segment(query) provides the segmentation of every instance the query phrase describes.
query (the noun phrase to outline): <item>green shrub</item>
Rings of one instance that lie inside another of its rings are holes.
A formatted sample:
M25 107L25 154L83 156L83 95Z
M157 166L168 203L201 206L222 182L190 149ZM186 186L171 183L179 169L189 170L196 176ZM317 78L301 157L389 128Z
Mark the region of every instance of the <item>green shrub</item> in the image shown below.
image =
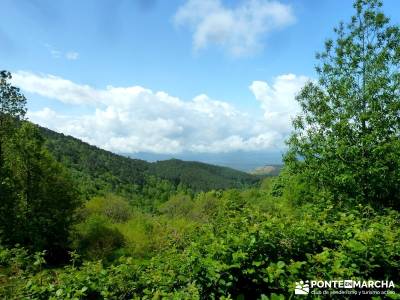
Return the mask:
M95 215L90 217L84 222L77 226L73 246L88 259L93 260L109 258L113 252L124 245L124 238L118 229L112 227L108 219L104 217Z
M93 215L92 214L105 216L106 217L113 222L118 223L125 222L131 217L132 213L132 208L129 204L128 201L121 197L110 194L103 197L98 196L93 198L85 204L83 215L88 215Z

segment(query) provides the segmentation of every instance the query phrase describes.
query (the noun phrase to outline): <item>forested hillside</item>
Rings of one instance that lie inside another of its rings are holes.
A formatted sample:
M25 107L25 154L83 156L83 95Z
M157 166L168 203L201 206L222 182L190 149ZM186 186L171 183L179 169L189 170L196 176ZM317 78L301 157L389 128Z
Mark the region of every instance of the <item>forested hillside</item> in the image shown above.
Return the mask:
M182 183L192 188L196 191L206 191L212 189L217 189L238 188L247 187L260 181L260 177L259 177L229 168L216 166L198 162L190 162L174 159L162 161L150 164L149 173L162 178L167 179L177 184Z
M280 300L301 297L305 299L400 299L400 89L400 27L392 24L382 11L382 3L377 0L354 0L354 17L335 28L335 39L326 41L324 50L318 54L317 80L307 83L296 97L302 110L293 123L293 130L287 141L288 150L284 158L285 165L279 175L264 178L257 184L258 177L227 169L200 163L171 160L152 164L116 155L63 135L36 126L26 120L26 98L11 82L11 72L0 71L0 299L245 299ZM343 288L328 285L327 281L351 283ZM322 282L321 286L312 286L311 282Z
M42 127L39 129L46 140L46 146L55 158L66 166L77 171L87 174L96 178L100 178L107 174L116 177L122 182L135 184L143 183L143 175L148 168L149 164L145 161L124 157L88 144L76 138L52 131Z
M175 186L180 184L196 191L207 191L213 189L238 188L253 185L260 181L260 177L255 176L233 169L195 162L188 162L174 159L150 163L142 160L134 159L118 155L98 148L90 145L70 136L66 136L55 132L45 128L40 128L41 132L46 139L46 146L56 159L71 170L82 182L82 178L86 178L86 182L80 188L90 195L94 195L105 186L110 187L114 192L127 191L127 185L135 185L141 187L148 183L149 176L167 180ZM89 191L90 181L96 182L96 186L92 186Z

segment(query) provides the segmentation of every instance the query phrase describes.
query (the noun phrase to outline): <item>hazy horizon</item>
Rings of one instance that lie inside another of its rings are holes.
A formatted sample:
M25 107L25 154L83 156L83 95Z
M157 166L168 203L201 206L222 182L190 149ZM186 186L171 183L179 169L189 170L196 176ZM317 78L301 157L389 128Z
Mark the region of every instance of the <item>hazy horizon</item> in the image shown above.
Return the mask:
M121 154L133 158L145 160L150 162L154 162L162 160L174 159L178 159L186 161L196 161L215 165L228 167L247 172L266 165L278 165L282 164L282 153L271 151L267 152L258 151L250 152L236 151L238 152L220 153L192 153L188 152L184 153L168 154L161 154L145 152L142 152L130 154Z

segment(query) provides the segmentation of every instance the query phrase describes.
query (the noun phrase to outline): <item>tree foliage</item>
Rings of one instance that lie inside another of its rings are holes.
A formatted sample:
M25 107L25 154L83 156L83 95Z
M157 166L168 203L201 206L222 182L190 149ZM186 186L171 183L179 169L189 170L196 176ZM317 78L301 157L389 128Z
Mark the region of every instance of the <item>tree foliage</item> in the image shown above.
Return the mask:
M264 189L234 190L201 194L189 206L173 197L169 205L163 207L174 207L172 215L169 209L157 216L147 214L145 218L136 215L115 227L101 216L92 215L79 226L82 237L79 246L85 261L74 262L64 268L44 270L32 270L25 264L14 267L21 273L12 273L11 268L15 261L0 258L0 262L11 274L7 286L14 286L13 294L21 298L46 299L85 299L89 298L132 299L264 299L278 296L282 299L290 299L294 294L295 282L304 279L338 280L342 279L365 280L400 280L398 270L400 263L398 257L400 244L399 213L393 210L376 211L370 206L359 205L349 210L342 211L324 199L322 194L314 195L316 202L298 205L286 198L286 191L282 197L272 197L270 186ZM146 241L142 253L126 246L132 242L135 246ZM11 257L10 251L23 254L22 250L3 250L3 257ZM212 206L217 209L204 210L204 205L198 205L198 201ZM118 255L116 247L125 247L124 256ZM342 299L342 295L321 296L330 299ZM22 284L18 280L25 276L29 279ZM201 212L204 219L192 218ZM182 211L178 207L184 208L185 215L174 213ZM121 232L126 244L121 246ZM131 234L135 234L136 238L130 242ZM142 230L143 240L137 238ZM133 232L126 232L129 227ZM24 261L32 259L28 257Z
M29 123L24 123L16 133L12 143L8 145L5 157L5 166L9 171L9 177L2 178L11 184L14 193L7 199L1 199L13 207L7 209L4 213L1 223L3 241L12 245L16 243L30 247L37 250L46 249L59 249L67 246L68 231L74 217L74 211L79 203L79 197L68 174L62 166L51 157L44 146L44 140L37 129Z
M16 209L16 205L13 200L16 192L13 188L13 183L10 177L10 170L4 166L6 157L5 153L7 145L11 143L14 135L19 125L18 121L24 118L26 111L25 105L26 101L25 97L20 93L19 89L11 85L9 81L11 78L11 74L6 71L0 71L0 199L1 203L0 210L0 234L4 236L4 230L9 231L14 227L16 221L12 218L12 214Z
M9 82L11 79L11 73L7 71L0 71L0 143L12 134L17 125L17 121L23 119L25 115L26 111L26 99L23 94L21 94L19 89L15 87ZM0 163L1 161L1 143L0 146Z
M348 24L341 23L335 30L336 38L325 42L325 51L316 55L320 62L317 71L320 79L316 82L309 82L301 91L297 98L303 111L294 122L295 131L288 142L290 150L286 156L285 161L294 173L303 173L309 182L333 192L338 200L350 199L371 202L399 207L400 167L400 27L389 24L389 20L381 11L381 2L377 0L357 0L354 4L356 13Z
M53 159L44 146L44 139L37 128L28 122L22 121L25 111L25 98L19 91L8 82L11 78L10 72L2 72L0 91L1 112L0 117L2 122L0 127L1 135L0 196L1 201L0 216L0 239L3 244L10 245L20 244L35 250L51 249L55 251L65 248L68 244L68 231L74 216L74 211L79 203L79 199L70 177L62 166Z

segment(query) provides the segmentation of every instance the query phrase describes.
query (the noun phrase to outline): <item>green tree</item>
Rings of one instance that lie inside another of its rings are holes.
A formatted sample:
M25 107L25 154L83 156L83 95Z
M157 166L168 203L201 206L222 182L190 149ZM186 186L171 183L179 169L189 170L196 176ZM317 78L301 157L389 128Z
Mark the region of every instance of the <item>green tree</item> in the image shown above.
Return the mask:
M10 137L14 131L18 124L17 121L24 118L26 111L26 99L23 94L21 94L19 89L11 85L10 81L12 77L10 72L4 71L0 71L0 167L2 166L3 160L3 152L2 147L5 139Z
M40 134L37 127L25 121L16 134L13 143L9 146L10 154L6 158L5 164L11 171L11 176L14 182L14 188L17 192L14 200L17 205L16 209L10 213L17 223L9 232L3 232L10 243L19 243L36 250L46 249L56 251L63 249L67 246L69 229L73 221L74 211L79 204L79 199L70 176L60 164L56 162L48 152L44 145L45 140Z
M0 237L5 235L5 232L10 232L16 225L15 213L17 209L17 202L15 201L16 193L13 180L10 173L10 169L5 168L5 159L6 145L12 142L14 134L18 127L19 121L24 118L26 111L26 98L20 93L19 89L10 84L11 74L6 71L0 71L0 205Z
M80 202L72 181L62 166L54 160L45 147L45 141L36 126L24 121L26 99L20 92L18 88L12 86L10 82L11 76L10 72L2 71L0 75L0 211L0 242L12 246L17 243L35 250L49 249L51 254L67 246L69 228L72 223L75 209Z
M356 13L346 25L342 23L334 30L336 34L335 40L326 40L325 51L316 55L320 62L317 68L319 78L318 82L310 82L302 89L297 98L303 111L294 121L294 132L288 141L289 150L284 160L292 172L304 174L307 181L321 188L326 188L333 193L337 200L350 199L357 201L366 201L399 207L400 171L400 55L400 27L391 25L388 18L381 12L382 1L374 0L355 0L354 5Z

